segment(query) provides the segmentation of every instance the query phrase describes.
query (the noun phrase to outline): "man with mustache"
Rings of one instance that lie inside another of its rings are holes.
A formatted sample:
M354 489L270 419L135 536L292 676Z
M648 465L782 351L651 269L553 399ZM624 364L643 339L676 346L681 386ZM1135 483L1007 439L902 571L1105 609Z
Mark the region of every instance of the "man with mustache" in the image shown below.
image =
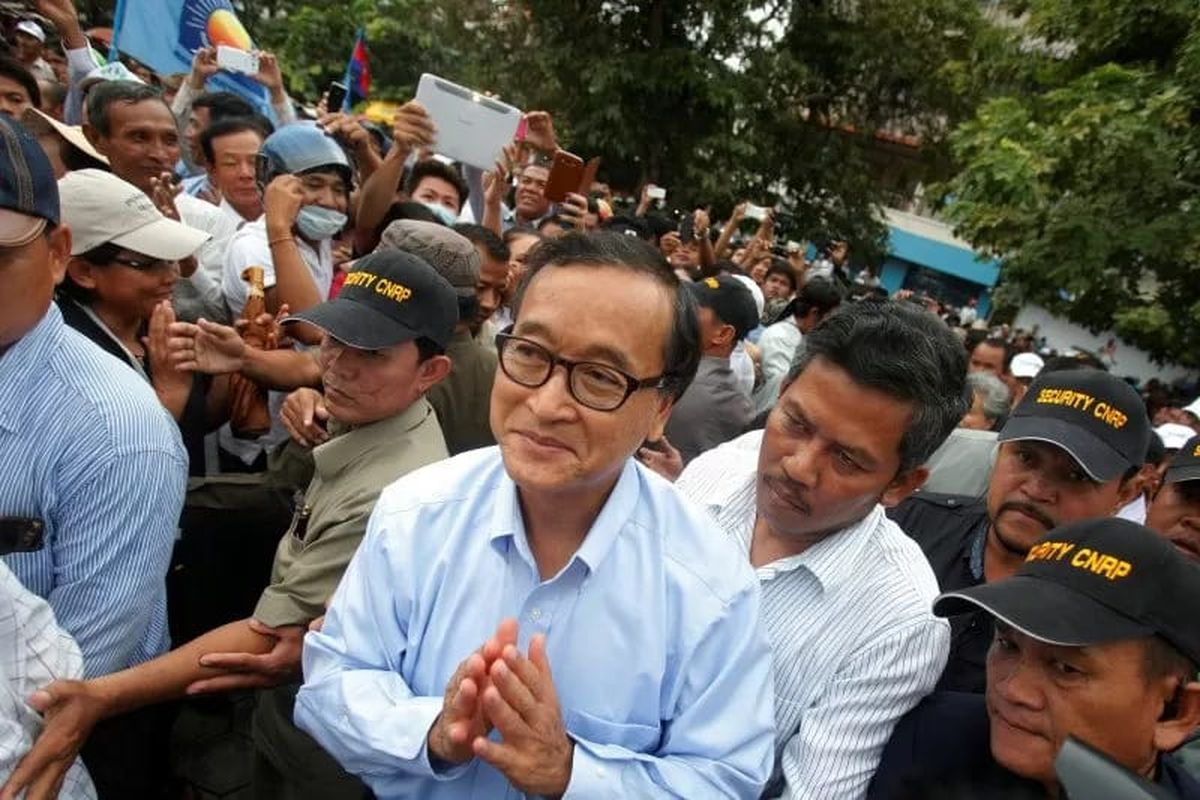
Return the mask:
M1148 510L1146 526L1170 540L1183 554L1193 561L1200 562L1200 435L1189 439L1170 462L1162 482Z
M924 550L944 592L1010 577L1022 564L1032 544L1055 526L1084 519L1111 516L1132 500L1141 489L1136 477L1144 462L1151 425L1138 393L1122 380L1096 369L1042 373L999 433L1000 446L985 498L929 494L912 497L889 514ZM984 686L984 663L992 638L991 618L981 612L951 618L952 640L949 662L937 688L982 693Z
M862 798L895 722L935 686L949 647L949 627L930 612L937 581L917 546L885 516L883 508L898 503L920 486L929 473L924 464L967 410L966 353L947 327L933 315L904 303L845 304L808 333L763 431L754 431L697 457L678 479L679 490L707 508L755 569L763 595L762 621L772 642L777 702L774 772L764 797L840 799Z

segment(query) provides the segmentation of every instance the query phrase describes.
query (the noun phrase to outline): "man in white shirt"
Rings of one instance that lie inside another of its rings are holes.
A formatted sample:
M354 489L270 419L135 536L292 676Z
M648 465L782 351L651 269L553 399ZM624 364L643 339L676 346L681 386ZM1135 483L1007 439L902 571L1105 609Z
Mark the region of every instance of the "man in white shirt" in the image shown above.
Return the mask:
M755 413L761 413L772 407L779 396L781 388L795 354L805 335L842 302L842 291L832 280L824 278L810 278L783 312L783 319L765 329L758 342L761 353L762 384L754 394Z
M87 121L84 132L90 143L107 159L114 174L139 188L156 203L165 215L209 234L210 238L193 257L180 262L181 280L176 283L174 301L177 317L190 321L200 316L219 321L225 321L228 315L221 297L220 273L226 247L235 230L233 223L212 204L182 194L176 195L170 184L172 167L179 155L179 136L174 117L156 89L130 81L103 81L89 91Z
M748 556L763 590L762 618L774 649L776 697L776 767L764 797L847 799L863 797L894 724L934 687L946 661L950 643L948 625L930 612L938 583L921 550L883 512L918 489L928 473L923 464L967 410L966 356L956 337L933 315L900 303L852 304L835 312L809 334L763 431L750 433L698 457L680 477L677 488L706 507Z
M266 163L265 213L259 220L241 226L228 247L222 283L225 299L235 318L240 317L247 301L249 286L242 273L249 266L263 267L266 307L273 314L285 303L294 314L327 300L333 276L332 238L347 225L346 213L352 177L348 158L337 142L311 123L297 123L277 130L262 145L261 156ZM238 457L245 465L253 467L261 454L286 440L287 434L278 420L283 394L271 393L272 430L261 438L247 441L233 436L227 425L219 433L220 448ZM320 332L297 325L293 336L303 344L319 344ZM225 214L214 206L213 210L228 220Z

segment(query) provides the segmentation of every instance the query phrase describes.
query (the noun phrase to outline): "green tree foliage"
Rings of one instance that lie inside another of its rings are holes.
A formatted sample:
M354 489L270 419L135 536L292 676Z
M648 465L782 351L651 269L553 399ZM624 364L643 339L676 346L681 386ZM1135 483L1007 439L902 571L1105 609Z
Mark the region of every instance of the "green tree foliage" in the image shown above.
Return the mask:
M279 52L294 90L310 97L341 74L355 29L364 24L370 37L375 95L399 99L410 96L420 72L431 71L495 94L523 108L551 110L565 146L582 155L604 158L602 173L616 186L634 192L647 179L669 187L671 204L683 208L702 200L723 214L735 201L780 202L795 212L785 220L784 235L803 238L834 234L850 239L858 255L879 256L884 233L876 212L890 190L909 190L923 173L945 167L944 133L970 109L976 41L984 29L977 0L806 0L763 4L758 0L333 0L242 0L243 19L260 41ZM882 183L874 133L882 127L921 140L923 146L910 174Z
M1200 128L1200 6L1179 0L1036 0L1026 4L1024 63L1006 76L1018 91L990 99L950 139L961 170L946 186L947 212L965 238L1005 259L1004 280L1020 294L1095 330L1111 328L1127 340L1161 358L1192 365L1200 363Z

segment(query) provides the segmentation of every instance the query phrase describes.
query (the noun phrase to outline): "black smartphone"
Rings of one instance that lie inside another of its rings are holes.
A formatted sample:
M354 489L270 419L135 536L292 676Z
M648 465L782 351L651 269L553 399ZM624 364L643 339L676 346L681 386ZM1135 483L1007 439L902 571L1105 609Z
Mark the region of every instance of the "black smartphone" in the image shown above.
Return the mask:
M689 212L680 219L679 232L681 242L685 244L689 244L694 241L695 237L694 228L694 218L693 214Z
M41 519L26 517L0 517L0 555L18 552L31 552L39 550L43 547L45 526Z
M341 112L347 93L347 89L345 85L336 81L330 83L327 94L326 108L329 113Z

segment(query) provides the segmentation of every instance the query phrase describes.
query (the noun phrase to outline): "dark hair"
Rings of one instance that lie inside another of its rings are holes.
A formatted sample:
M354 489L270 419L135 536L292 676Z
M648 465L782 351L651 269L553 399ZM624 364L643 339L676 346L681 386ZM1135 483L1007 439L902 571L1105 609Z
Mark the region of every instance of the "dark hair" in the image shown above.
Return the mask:
M159 89L148 85L131 81L118 80L116 81L103 81L92 88L87 97L87 119L90 126L100 135L106 137L111 136L111 127L109 115L110 106L118 102L133 105L152 100L162 103L164 107L170 110Z
M256 114L256 110L248 101L236 94L226 91L204 92L194 99L191 104L192 108L208 108L210 124L223 119L238 117L251 117Z
M532 227L524 225L516 225L505 231L502 238L504 244L511 247L512 242L521 237L533 237L539 241L544 238L537 230Z
M91 305L97 296L94 291L76 283L67 271L56 290L60 295L73 299L85 305ZM121 251L121 247L111 242L105 242L75 257L98 266L105 266L112 263L113 259L117 257Z
M1164 442L1157 432L1152 429L1150 432L1145 460L1145 464L1160 465L1167 459L1167 451Z
M575 265L616 267L651 279L670 294L672 302L672 330L664 346L664 382L661 390L676 400L684 393L695 376L701 358L699 326L694 302L659 251L639 238L618 233L603 231L588 233L573 231L554 239L545 240L532 251L526 265L527 269L510 303L514 319L518 318L524 295L537 275L546 269Z
M510 257L510 251L504 240L492 230L477 224L465 223L460 223L452 226L452 230L466 238L476 245L481 245L488 256L495 261L507 262Z
M1003 354L1003 360L1006 367L1012 356L1009 351L1008 345L1006 341L1000 338L992 336L988 336L978 342L971 348L972 352L980 346L986 346L995 349L999 349Z
M215 161L215 155L213 141L220 137L250 131L258 133L264 141L271 133L271 125L264 117L256 116L230 117L220 119L212 123L200 134L199 142L206 161L211 164Z
M414 342L418 351L418 363L422 363L434 357L445 353L445 349L427 337L418 337Z
M425 177L434 177L452 184L459 196L460 208L466 205L469 194L469 187L457 169L436 159L431 158L419 161L411 168L406 185L406 192L411 195Z
M843 292L839 285L833 280L823 277L815 277L808 280L795 296L793 314L802 316L808 313L810 309L817 309L822 319L839 306L843 299Z
M29 70L21 62L6 56L0 56L0 76L6 77L21 85L28 95L33 107L41 109L42 97L37 81Z
M791 287L791 291L795 293L797 286L797 282L794 269L786 261L782 264L778 263L778 259L773 259L771 264L763 278L764 282L773 275L781 275L786 279Z
M644 219L624 214L616 214L600 224L601 229L610 230L627 235L633 235L646 240L653 239L652 233Z
M556 225L562 228L568 228L563 218L557 214L551 214L539 221L537 227L538 231L541 232L544 227L551 225Z
M955 335L933 314L906 303L890 301L877 303L853 303L840 306L805 336L785 381L791 384L814 359L821 358L846 372L854 382L912 404L913 417L900 442L900 473L924 464L969 410L972 398L966 381L967 357Z
M1146 677L1151 681L1170 676L1178 676L1188 681L1197 680L1197 665L1167 640L1156 634L1145 638L1144 662L1143 666Z

